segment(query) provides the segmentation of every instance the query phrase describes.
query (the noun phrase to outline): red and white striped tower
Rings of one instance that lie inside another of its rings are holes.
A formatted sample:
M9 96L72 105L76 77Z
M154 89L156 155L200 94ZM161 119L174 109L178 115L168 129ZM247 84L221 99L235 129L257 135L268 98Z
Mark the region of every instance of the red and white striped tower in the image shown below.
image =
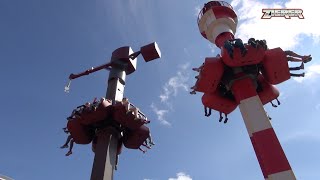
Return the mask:
M243 75L239 72L236 76L239 77L230 84L231 90L238 104L253 146L265 179L271 180L294 180L296 179L280 143L274 131L260 99L256 91L256 87L254 83L254 80L247 76ZM201 35L222 49L225 41L234 39L234 35L236 31L237 21L237 16L230 5L228 3L220 1L210 1L204 5L204 6L198 17L198 24ZM236 72L238 68L234 68L234 72Z

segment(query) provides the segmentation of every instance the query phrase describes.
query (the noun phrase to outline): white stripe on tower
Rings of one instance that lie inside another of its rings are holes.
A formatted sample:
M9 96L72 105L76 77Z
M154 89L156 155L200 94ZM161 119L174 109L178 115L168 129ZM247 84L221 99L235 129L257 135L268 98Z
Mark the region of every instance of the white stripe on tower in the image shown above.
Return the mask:
M295 178L294 174L292 170L287 170L289 171L284 171L282 172L269 175L267 179L266 177L266 180L290 180L294 178L295 180Z
M239 106L242 115L249 135L251 138L253 135L253 133L261 131L267 129L272 128L271 124L269 120L261 102L259 98L259 96L255 96L242 100L241 99Z

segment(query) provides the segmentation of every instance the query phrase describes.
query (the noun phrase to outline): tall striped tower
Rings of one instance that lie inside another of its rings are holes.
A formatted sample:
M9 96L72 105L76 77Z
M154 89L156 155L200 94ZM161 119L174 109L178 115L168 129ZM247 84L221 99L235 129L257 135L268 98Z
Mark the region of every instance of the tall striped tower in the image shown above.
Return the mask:
M265 179L270 180L296 180L295 176L278 139L274 131L260 99L256 91L256 86L253 78L240 74L244 72L236 72L242 67L231 67L237 79L233 79L230 83L231 90L238 104L254 149ZM198 24L201 35L221 49L225 41L234 39L234 35L236 31L237 21L238 23L237 16L232 7L228 3L220 1L211 1L205 4L198 17Z

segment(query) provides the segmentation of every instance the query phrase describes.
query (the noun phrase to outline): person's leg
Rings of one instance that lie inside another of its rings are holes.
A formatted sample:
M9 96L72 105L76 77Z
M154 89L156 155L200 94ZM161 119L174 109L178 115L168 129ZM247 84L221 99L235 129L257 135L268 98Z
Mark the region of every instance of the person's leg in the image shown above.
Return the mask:
M277 105L275 105L271 100L270 102L272 106L273 107L277 107Z
M148 141L146 139L143 144L143 146L148 146Z
M289 51L285 51L286 55L293 56L291 57L302 59L300 60L306 63L312 60L312 59L311 55L300 55L295 53L295 52L288 50Z
M69 131L66 126L64 129L63 127L63 131L68 134L69 132Z
M146 142L145 140L145 143L144 143L141 145L147 148L147 149L151 149L151 145L150 147Z
M287 56L287 61L294 62L302 62L303 60L302 59L289 56Z
M74 109L69 117L67 117L67 120L69 120L73 119L74 116L77 111L75 110L77 109Z
M309 56L305 56L305 58L302 58L304 63L310 62L312 59L311 55L307 55Z
M304 77L305 75L305 73L297 74L290 73L290 76L295 77Z
M220 118L219 117L219 122L221 122L223 118L222 113L223 112L219 112Z
M284 51L286 55L294 57L301 58L301 59L305 57L306 56L304 56L297 54L294 52L290 50L286 50L288 51Z
M143 120L144 124L148 124L152 121L149 120Z
M192 68L193 71L200 72L200 68Z
M150 145L155 145L155 144L152 139L151 134L150 132L149 135L148 140Z
M68 145L70 141L72 138L72 137L73 136L69 135L64 145L60 147L61 149L66 148L68 148Z
M208 109L205 105L204 108L205 116L208 116Z
M211 115L212 109L210 108L209 107L209 111L207 115L208 115L208 117Z
M292 71L300 70L300 67L289 67L289 70Z
M191 94L196 94L196 91L194 90L189 93Z
M225 114L225 118L224 123L227 123L228 119L226 112Z
M303 61L299 67L289 67L289 70L294 70L292 71L296 70L299 70L304 69L304 64Z
M72 154L73 144L74 146L74 141L72 138L70 142L70 147L68 153L65 155L68 156Z
M119 155L116 156L115 171L116 170L117 170L118 161L119 157Z
M147 150L143 150L143 149L139 147L139 150L143 152L144 154L146 151Z

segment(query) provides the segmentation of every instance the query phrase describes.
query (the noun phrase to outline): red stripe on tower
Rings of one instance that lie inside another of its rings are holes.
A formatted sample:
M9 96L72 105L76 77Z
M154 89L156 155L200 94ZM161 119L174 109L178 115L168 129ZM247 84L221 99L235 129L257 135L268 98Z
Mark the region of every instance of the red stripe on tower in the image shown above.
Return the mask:
M274 128L270 128L268 129L253 133L251 138L250 136L250 138L256 152L258 160L260 164L264 176L266 179L269 175L277 173L284 171L291 170L291 169L290 165L280 144L273 129Z
M216 7L212 8L213 13L214 11L215 16L217 19L222 18L228 17L233 19L237 18L237 16L233 10L229 8L227 8L224 6L219 6L221 7Z
M240 101L248 98L257 95L257 93L255 89L251 86L255 86L253 84L253 80L250 78L245 78L237 80L233 83L231 88L234 95L237 103L240 103ZM243 77L239 77L237 78L241 78Z

